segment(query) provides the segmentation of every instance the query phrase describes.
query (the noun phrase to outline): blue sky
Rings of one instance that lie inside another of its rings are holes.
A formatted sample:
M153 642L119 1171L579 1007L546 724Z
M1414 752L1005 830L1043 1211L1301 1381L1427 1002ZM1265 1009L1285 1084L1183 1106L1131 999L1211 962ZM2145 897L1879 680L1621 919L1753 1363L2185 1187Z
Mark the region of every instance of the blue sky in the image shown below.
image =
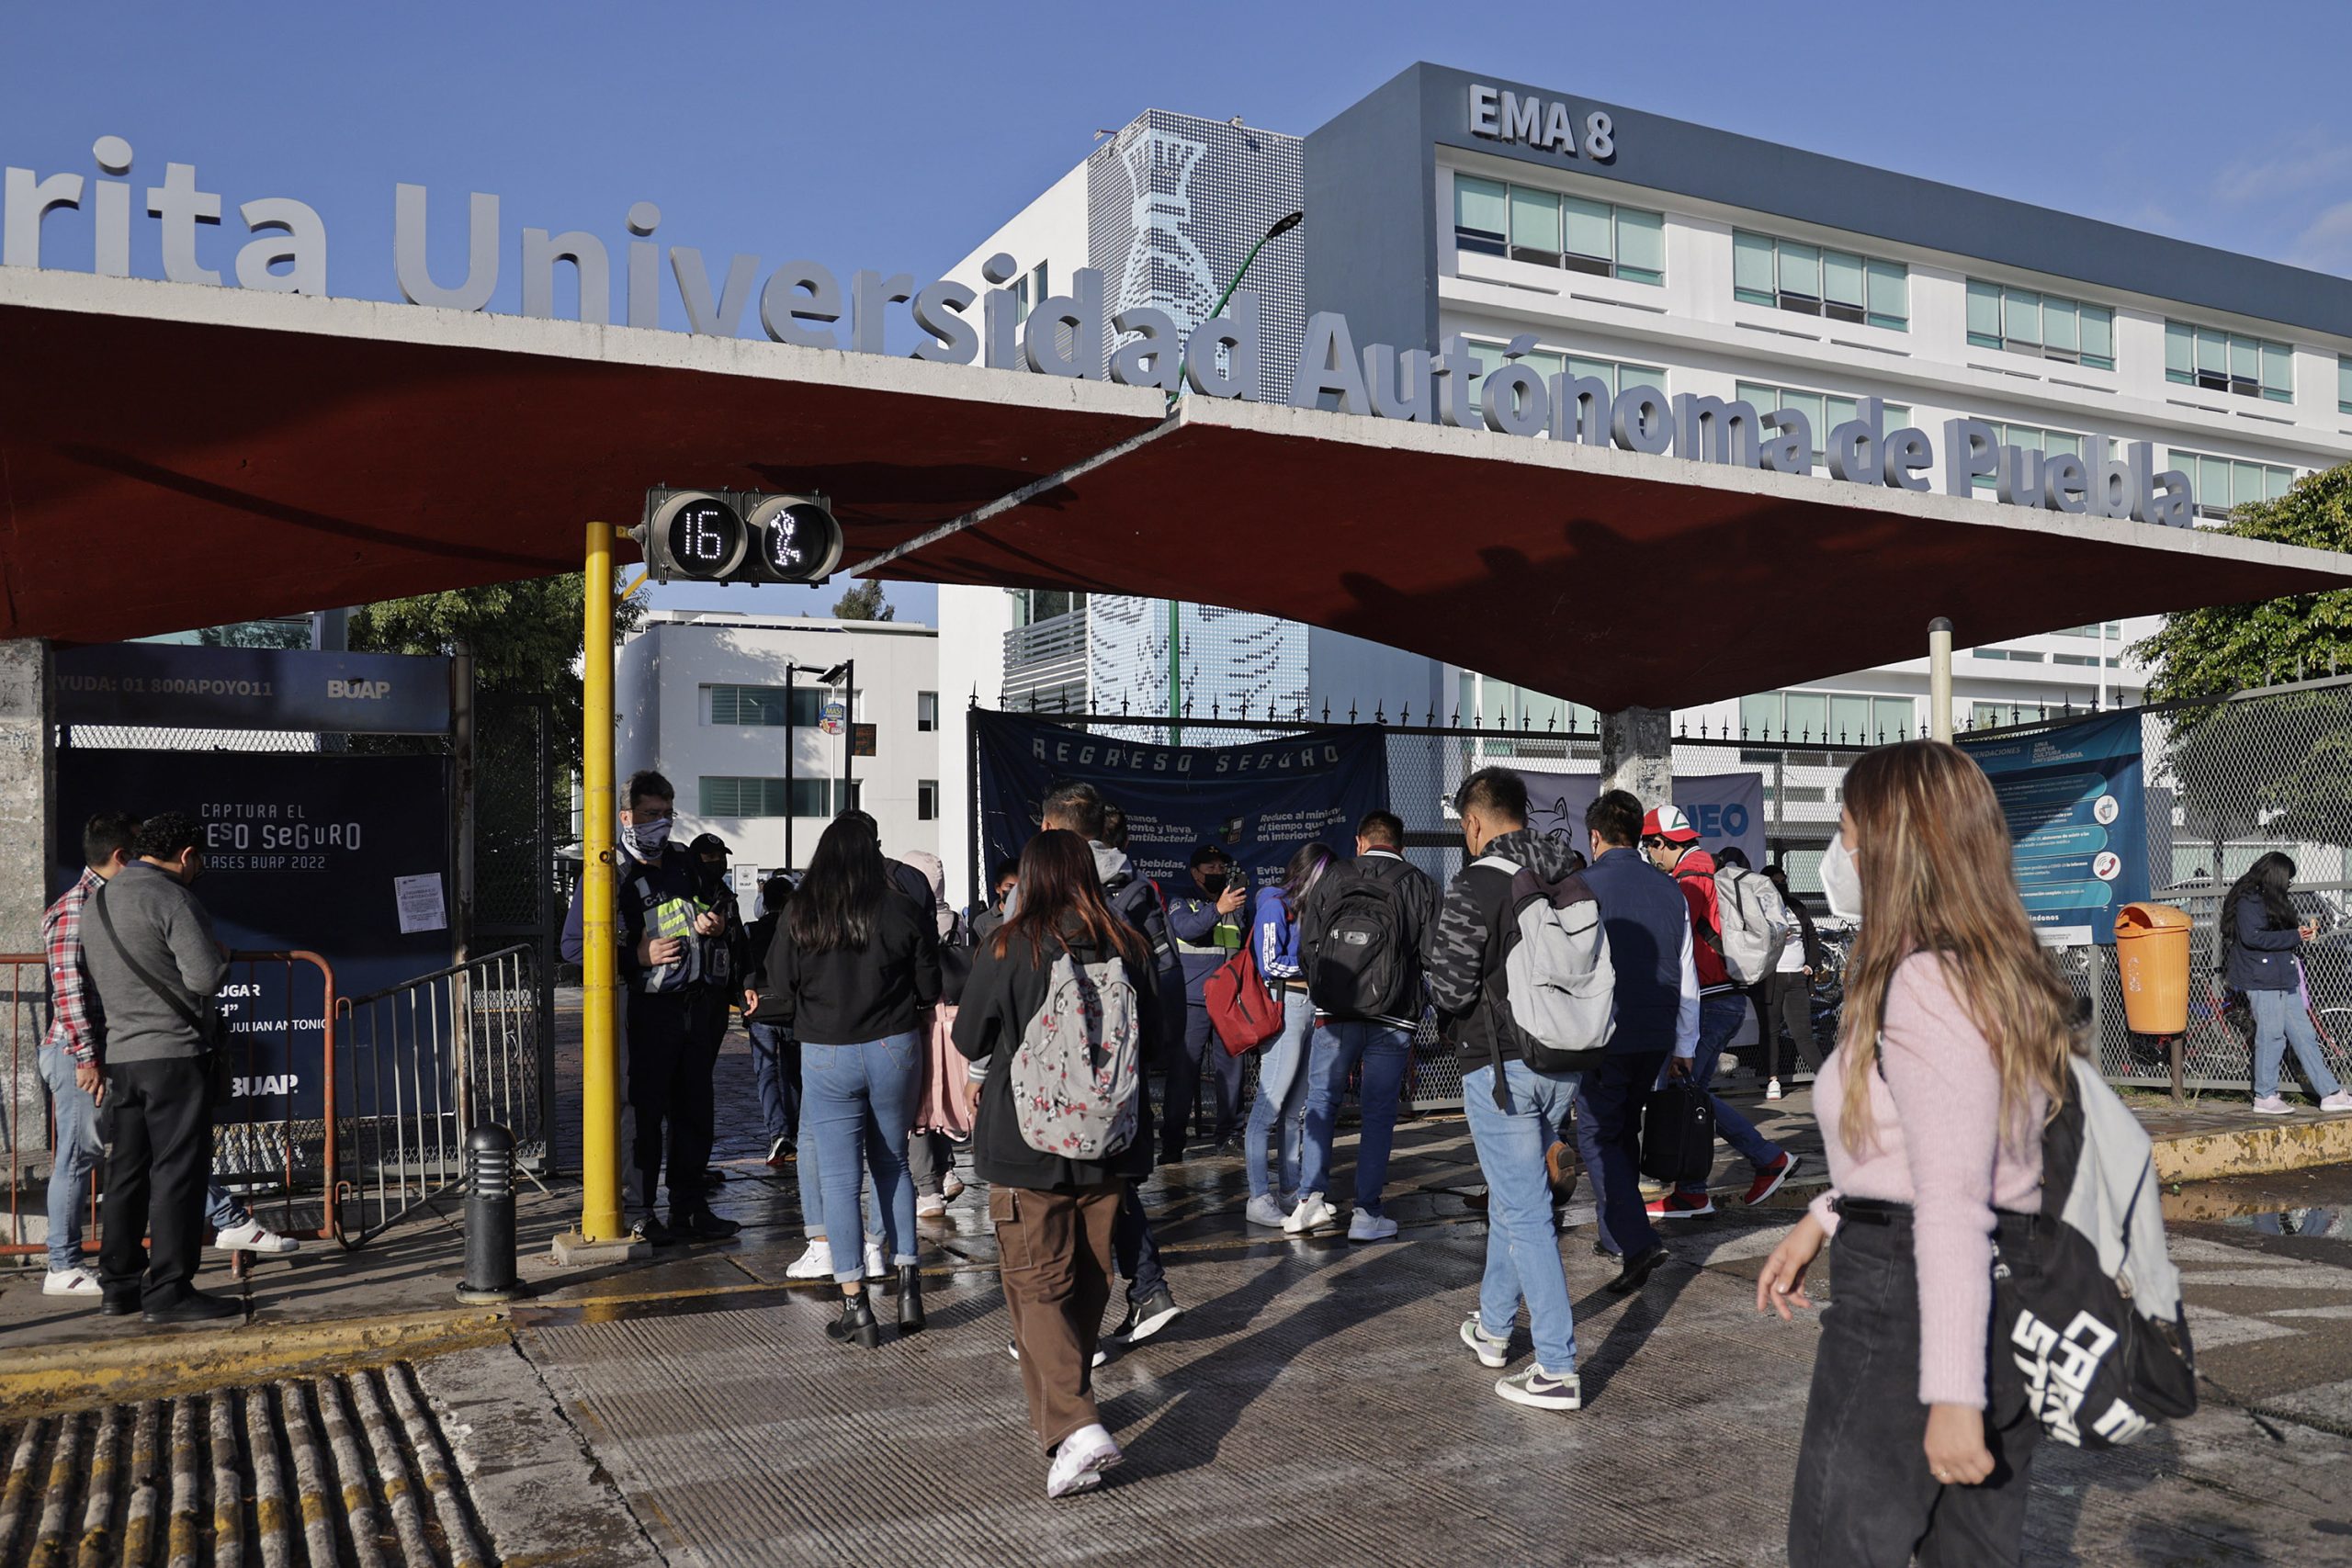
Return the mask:
M658 239L701 247L715 274L729 253L934 275L1087 154L1094 133L1157 106L1305 133L1418 58L1454 64L2322 270L2352 275L2352 105L2339 74L2352 52L2352 6L2338 0L2268 0L2233 7L2165 0L1771 9L1700 0L1614 6L1443 6L1380 3L941 6L446 4L42 5L0 11L0 163L96 175L90 143L106 133L131 141L135 187L160 182L165 161L190 163L232 219L198 241L204 264L226 270L243 233L232 207L262 196L294 196L319 209L330 235L330 293L396 299L390 247L395 182L432 188L439 276L460 273L456 205L469 190L498 193L507 236L525 226L598 231L618 262L630 203L651 199L662 211ZM789 613L822 612L839 590L672 590L655 603ZM155 223L133 222L133 271L158 274ZM904 617L930 618L930 591L894 584ZM507 256L491 310L515 309L515 269Z

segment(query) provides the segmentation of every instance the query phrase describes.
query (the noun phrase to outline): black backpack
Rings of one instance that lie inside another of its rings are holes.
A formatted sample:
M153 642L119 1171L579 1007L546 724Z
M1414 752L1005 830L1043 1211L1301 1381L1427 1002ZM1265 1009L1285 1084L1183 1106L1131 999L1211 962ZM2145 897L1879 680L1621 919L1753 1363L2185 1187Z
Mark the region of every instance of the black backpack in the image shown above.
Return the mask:
M1308 977L1308 994L1316 1009L1338 1019L1369 1019L1403 1016L1408 1005L1412 947L1404 901L1396 885L1350 867L1329 874L1339 878L1325 896L1319 912L1313 972Z

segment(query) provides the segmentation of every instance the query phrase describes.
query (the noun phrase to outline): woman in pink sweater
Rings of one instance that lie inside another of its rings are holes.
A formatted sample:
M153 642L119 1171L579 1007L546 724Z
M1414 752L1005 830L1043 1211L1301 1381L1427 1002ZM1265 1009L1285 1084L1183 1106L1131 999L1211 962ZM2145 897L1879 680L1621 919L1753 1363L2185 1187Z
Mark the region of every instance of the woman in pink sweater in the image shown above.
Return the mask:
M1840 835L1822 870L1833 909L1861 921L1849 968L1839 1042L1815 1089L1833 1186L1771 1255L1758 1281L1758 1310L1809 1307L1804 1277L1824 1245L1834 1237L1835 1301L1823 1320L1788 1531L1792 1568L1899 1568L1904 1563L1993 1565L2019 1561L2030 1458L2039 1431L2012 1358L1989 1348L1995 1247L2020 1256L2028 1217L2040 1211L2040 1134L2074 1043L2074 998L2039 949L2015 886L2007 827L1985 775L1953 746L1919 739L1869 753L1848 774Z

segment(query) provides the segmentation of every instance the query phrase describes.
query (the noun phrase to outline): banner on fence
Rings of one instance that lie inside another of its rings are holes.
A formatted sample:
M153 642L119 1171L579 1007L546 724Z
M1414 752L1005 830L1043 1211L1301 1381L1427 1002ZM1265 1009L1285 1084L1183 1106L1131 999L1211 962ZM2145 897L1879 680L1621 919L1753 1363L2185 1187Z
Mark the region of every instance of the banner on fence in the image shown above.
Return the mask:
M1672 802L1685 812L1700 837L1700 846L1712 853L1735 846L1746 852L1753 868L1761 869L1767 862L1762 773L1751 772L1675 777ZM1601 791L1597 774L1521 771L1530 793L1530 827L1563 840L1579 852L1590 854L1585 816Z
M2020 895L2041 941L2052 945L2112 944L2116 909L2148 897L2149 878L2140 714L2124 712L2012 739L1962 739L1960 745L1988 774L2008 823Z
M1257 884L1278 875L1299 844L1315 840L1351 856L1355 824L1365 812L1388 806L1385 732L1374 726L1336 727L1248 745L1218 748L1172 747L1094 735L1028 716L977 710L970 714L977 754L982 869L1016 856L1039 828L1040 802L1049 784L1065 778L1091 783L1125 813L1131 856L1142 874L1180 888L1189 887L1189 856L1202 843L1219 844Z
M447 865L448 759L439 757L66 748L58 752L56 891L81 873L81 824L98 810L187 811L206 829L205 871L194 887L222 941L240 951L309 950L328 960L342 996L359 996L439 968L449 961L447 930L403 931L399 882L414 877L440 878ZM232 1032L231 1094L215 1113L221 1122L318 1115L321 1106L319 1071L324 1032L314 968L297 965L290 1001L283 966L257 964L249 977L241 967L220 1001Z

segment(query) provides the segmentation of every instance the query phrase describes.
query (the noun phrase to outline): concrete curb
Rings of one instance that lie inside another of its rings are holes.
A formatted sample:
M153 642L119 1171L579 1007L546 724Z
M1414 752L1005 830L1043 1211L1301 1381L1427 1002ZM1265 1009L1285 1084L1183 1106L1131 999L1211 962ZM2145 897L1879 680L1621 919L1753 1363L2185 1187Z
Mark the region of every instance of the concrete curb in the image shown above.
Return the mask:
M119 1340L11 1350L0 1371L0 1416L17 1417L32 1412L175 1395L238 1383L359 1367L498 1342L509 1333L506 1312L472 1309L310 1324L251 1324L228 1329L130 1334Z
M2160 1179L2167 1182L2194 1182L2232 1176L2275 1173L2352 1161L2352 1116L2296 1116L2259 1121L2251 1125L2225 1131L2191 1131L2153 1135L2154 1163Z

